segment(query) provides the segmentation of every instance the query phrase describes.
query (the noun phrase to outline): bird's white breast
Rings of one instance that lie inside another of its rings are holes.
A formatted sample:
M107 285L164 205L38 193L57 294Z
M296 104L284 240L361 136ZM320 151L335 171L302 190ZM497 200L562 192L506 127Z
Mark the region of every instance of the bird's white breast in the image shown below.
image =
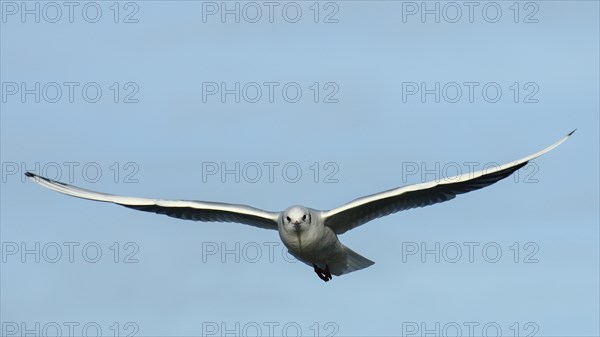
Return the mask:
M312 224L308 230L299 233L292 233L285 231L280 228L279 232L281 240L288 249L292 255L309 264L325 262L333 258L343 252L343 247L334 232L327 227Z

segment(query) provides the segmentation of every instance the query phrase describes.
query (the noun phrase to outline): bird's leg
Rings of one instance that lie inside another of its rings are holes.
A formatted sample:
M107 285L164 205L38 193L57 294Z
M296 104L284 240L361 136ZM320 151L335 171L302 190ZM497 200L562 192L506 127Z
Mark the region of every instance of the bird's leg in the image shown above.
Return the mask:
M315 264L313 263L314 270L315 272L319 277L321 279L326 282L328 282L331 278L331 276L328 277L326 273L328 273L328 266L326 271L320 268Z
M330 272L328 264L326 264L326 269L324 270L324 274L330 281L332 278L332 276Z

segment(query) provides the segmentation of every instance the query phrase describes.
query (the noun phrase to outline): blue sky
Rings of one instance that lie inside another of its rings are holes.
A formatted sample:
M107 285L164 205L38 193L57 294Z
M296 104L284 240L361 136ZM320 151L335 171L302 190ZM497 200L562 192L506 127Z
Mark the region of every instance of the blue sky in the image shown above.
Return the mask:
M599 57L598 1L478 2L471 8L463 3L421 2L363 1L262 3L173 1L104 2L46 3L1 1L1 224L2 258L0 282L2 334L18 335L32 329L37 335L61 333L146 336L225 335L404 335L420 336L431 330L438 335L486 335L594 336L599 334ZM94 190L136 196L242 203L277 212L295 203L327 210L364 195L517 159L546 147L577 127L578 131L564 144L519 171L519 175L448 202L379 219L340 236L343 243L377 264L324 284L308 266L289 260L276 233L237 224L195 223L59 195L22 178L26 169Z

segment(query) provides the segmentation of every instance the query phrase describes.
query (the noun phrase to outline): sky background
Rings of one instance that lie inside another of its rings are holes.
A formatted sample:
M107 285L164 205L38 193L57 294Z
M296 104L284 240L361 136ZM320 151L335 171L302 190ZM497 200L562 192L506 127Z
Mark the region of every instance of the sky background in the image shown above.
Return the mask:
M597 336L599 332L599 7L597 1L476 2L471 16L465 3L422 2L360 1L274 3L271 19L268 5L257 3L192 1L74 2L71 18L69 6L60 3L1 1L1 227L2 257L0 281L2 335L20 335L31 329L37 335L94 335L99 328L105 336L279 335L334 336L353 335L474 335ZM495 185L428 208L412 210L373 221L339 237L344 244L377 263L370 268L322 282L309 267L288 258L276 232L238 224L190 222L60 195L23 179L26 170L93 190L133 196L242 203L277 212L297 203L318 209L330 209L361 196L521 158L548 146L577 127L577 132L566 143ZM240 17L220 14L238 5ZM438 5L439 15L421 13Z

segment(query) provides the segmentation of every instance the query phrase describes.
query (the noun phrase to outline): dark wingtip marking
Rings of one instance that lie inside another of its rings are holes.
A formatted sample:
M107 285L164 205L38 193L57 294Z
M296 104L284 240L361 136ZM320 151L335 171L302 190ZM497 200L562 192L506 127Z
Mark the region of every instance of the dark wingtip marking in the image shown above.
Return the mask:
M34 174L30 172L25 172L25 176L26 176L30 178L35 177L35 174Z
M577 129L574 129L574 130L570 132L567 136L571 136Z

